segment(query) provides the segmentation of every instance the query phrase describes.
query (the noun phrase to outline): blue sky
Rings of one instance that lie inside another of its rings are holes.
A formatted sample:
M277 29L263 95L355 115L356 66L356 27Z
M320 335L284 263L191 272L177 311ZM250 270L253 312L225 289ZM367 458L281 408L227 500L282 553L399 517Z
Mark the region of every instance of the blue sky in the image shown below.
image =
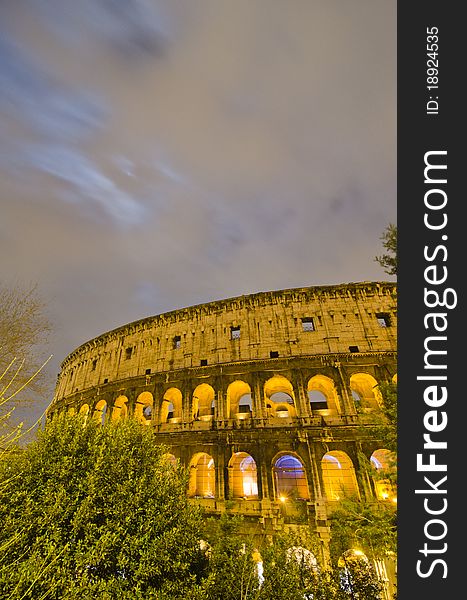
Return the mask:
M396 221L396 1L368 0L196 0L79 0L25 0L0 3L0 274L5 285L38 283L54 326L51 371L54 378L65 355L86 340L128 321L201 302L265 290L389 278L373 260L381 250L380 236L388 223Z

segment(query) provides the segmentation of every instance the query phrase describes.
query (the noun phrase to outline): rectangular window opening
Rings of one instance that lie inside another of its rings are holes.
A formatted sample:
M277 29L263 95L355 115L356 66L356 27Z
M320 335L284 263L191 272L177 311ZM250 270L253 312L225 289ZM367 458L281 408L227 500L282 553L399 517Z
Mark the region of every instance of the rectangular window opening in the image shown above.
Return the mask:
M359 347L357 346L349 346L349 351L352 352L359 352Z
M173 337L173 348L176 349L180 349L181 347L181 336L179 335Z
M390 327L391 323L390 315L387 313L376 313L376 318L380 326L386 328L386 327Z
M131 347L129 347L125 349L125 359L127 360L131 359L133 351L133 348Z
M98 363L97 359L96 359L92 361L92 366L91 370L94 371L95 371L97 366L97 361Z
M240 326L231 326L230 329L230 335L231 335L230 339L233 340L240 339Z
M311 331L315 331L314 319L311 317L304 317L301 319L302 325L302 329L304 332Z
M207 359L201 359L200 364L202 366L207 366L208 363Z
M279 356L279 352L277 351L270 351L270 358L278 358Z
M151 374L151 370L150 368L145 370L145 374L147 375Z

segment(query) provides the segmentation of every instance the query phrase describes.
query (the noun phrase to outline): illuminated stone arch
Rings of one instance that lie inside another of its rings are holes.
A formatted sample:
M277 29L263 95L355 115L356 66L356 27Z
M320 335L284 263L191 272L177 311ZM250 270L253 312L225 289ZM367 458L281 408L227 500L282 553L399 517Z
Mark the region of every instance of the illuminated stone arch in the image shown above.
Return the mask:
M275 375L264 383L264 392L266 407L267 410L270 415L276 417L291 417L296 416L295 401L295 397L292 384L287 378L281 375Z
M107 415L107 403L105 400L101 400L96 403L93 414L93 419L94 419L99 423L103 425L105 423Z
M339 414L341 411L337 392L335 388L334 381L329 377L322 375L315 375L308 381L307 388L307 392L312 412L317 411L327 411L320 414L334 415Z
M215 391L209 384L203 383L196 387L193 393L192 415L194 419L208 420L212 419L214 415L215 397Z
M319 571L318 564L317 560L314 554L308 549L304 547L300 546L292 546L287 549L286 554L286 562L288 563L294 561L302 568L306 568L316 573Z
M182 413L182 393L178 388L172 387L165 391L162 401L160 411L160 423L173 422L177 422L181 421Z
M321 463L324 491L326 497L328 501L337 501L345 497L360 497L355 471L352 461L348 455L342 451L330 451L323 456Z
M128 406L127 408L128 399L125 395L119 395L115 401L113 406L111 420L115 422L123 418L126 418L128 414Z
M378 499L397 502L397 493L395 485L387 478L379 476L379 473L386 471L392 467L394 462L394 455L389 449L376 449L370 457L370 461L373 467L376 472L373 478L375 489L375 493Z
M245 452L238 452L233 454L228 464L229 484L229 489L230 493L233 498L258 498L257 468L256 463L252 456Z
M76 410L74 406L72 406L68 408L67 414L68 416L72 416L76 414Z
M350 387L357 411L368 412L379 409L382 404L382 399L381 394L378 388L378 382L370 375L366 373L356 373L351 376L350 381Z
M282 453L273 460L273 474L276 498L285 501L288 499L309 499L310 497L306 474L304 466L300 458L296 455L292 453L286 454Z
M140 393L136 400L134 415L137 420L143 424L147 425L151 424L154 402L153 395L149 392L145 391L145 392Z
M202 452L195 454L190 462L189 477L188 496L192 497L213 498L215 497L215 465L214 460L209 454Z
M226 392L227 406L227 413L230 418L246 418L252 414L252 406L251 389L249 384L241 380L236 380L229 385Z
M86 419L87 418L90 412L90 408L89 404L85 403L80 407L79 412L79 414L83 415Z

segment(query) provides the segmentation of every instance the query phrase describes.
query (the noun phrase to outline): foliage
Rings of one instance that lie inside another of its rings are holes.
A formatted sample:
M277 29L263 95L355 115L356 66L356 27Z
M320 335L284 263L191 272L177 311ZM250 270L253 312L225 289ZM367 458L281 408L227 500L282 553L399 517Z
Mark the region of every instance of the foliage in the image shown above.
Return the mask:
M80 416L59 418L39 432L38 439L16 457L0 462L0 581L1 597L13 600L42 599L88 599L197 598L186 589L193 585L199 557L200 516L198 510L188 504L186 496L186 471L171 465L164 456L165 448L155 445L152 431L131 419L102 427L92 421L85 424Z
M379 263L387 274L392 275L397 275L397 226L393 224L389 224L386 228L380 239L382 240L383 246L387 252L379 256L375 256L375 261Z
M205 576L201 584L203 591L202 600L295 600L347 600L351 598L347 579L343 581L343 570L336 565L333 570L320 566L317 560L311 560L308 550L312 551L314 557L319 556L319 545L316 538L304 529L301 534L281 533L275 532L273 538L241 535L242 522L241 518L224 515L216 523L212 521L205 532L210 544L209 554L205 566ZM382 586L369 565L349 564L351 590L354 600L380 600ZM261 569L258 568L257 560L261 560Z
M350 548L356 547L363 551L369 559L379 559L396 552L397 543L396 526L396 510L393 503L380 501L363 501L353 498L344 498L338 504L330 516L331 526L331 553L335 560Z
M398 420L397 422L398 412L397 385L392 382L379 383L379 388L382 398L382 403L381 410L386 420L374 430L374 434L383 442L385 448L397 454L398 430Z

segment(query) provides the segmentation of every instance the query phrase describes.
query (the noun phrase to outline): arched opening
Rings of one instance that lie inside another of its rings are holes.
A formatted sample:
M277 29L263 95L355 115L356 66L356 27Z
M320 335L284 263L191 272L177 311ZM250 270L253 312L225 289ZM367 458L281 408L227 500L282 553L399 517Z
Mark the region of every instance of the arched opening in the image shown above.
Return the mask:
M370 375L366 373L356 373L350 377L350 386L357 411L358 412L370 412L379 409L382 403L382 398L379 390L377 381Z
M349 549L340 556L338 560L338 567L340 570L340 585L343 590L349 594L351 598L354 597L354 579L353 581L355 570L360 572L360 579L362 569L369 571L370 565L369 561L365 554L360 549Z
M299 566L301 568L307 569L314 572L318 572L318 563L316 558L314 554L309 550L301 546L293 546L288 548L286 552L286 562L290 562L295 561Z
M280 375L275 375L264 383L264 391L267 414L274 417L292 417L296 416L295 399L293 387L289 380Z
M337 501L345 497L355 497L359 498L359 492L354 467L352 461L346 453L341 451L332 451L325 454L321 461L324 488L324 492L328 501Z
M214 389L208 384L203 383L196 387L193 393L193 400L192 411L193 419L198 419L203 421L207 421L212 419L214 415L215 401L214 402L215 393Z
M177 388L168 388L164 394L160 410L160 423L175 423L181 421L182 409L182 392Z
M233 498L258 498L257 469L256 464L252 456L244 452L240 452L233 454L228 466L229 472L229 489Z
M193 458L190 465L189 486L188 494L190 497L213 498L215 497L215 466L213 458L206 453L197 453Z
M379 449L374 451L370 458L370 461L375 471L375 475L373 477L376 497L381 500L391 501L395 503L397 502L397 496L396 487L387 476L390 472L394 470L394 462L395 458L393 453L386 449Z
M85 403L85 404L82 405L79 410L79 414L86 416L89 414L90 410L90 409L89 405Z
M299 458L290 454L286 454L277 458L274 463L273 470L276 494L276 498L282 501L290 499L310 499L306 475L303 464Z
M100 400L95 406L93 417L97 422L103 425L105 423L107 412L107 404L105 400Z
M68 412L67 411L68 416L72 416L76 414L76 410L74 406L70 406L72 407L69 407Z
M144 391L137 397L134 414L137 420L141 423L147 425L151 425L153 404L154 404L153 396L150 392Z
M127 402L128 404L128 399L125 395L120 395L115 401L113 407L111 419L114 422L118 421L123 418L126 418L128 413Z
M338 396L332 379L323 375L316 375L309 380L307 386L307 390L311 411L323 415L335 415L340 413L340 406Z
M239 380L233 382L228 386L226 395L228 412L229 418L245 419L252 415L252 405L251 388L246 382Z

